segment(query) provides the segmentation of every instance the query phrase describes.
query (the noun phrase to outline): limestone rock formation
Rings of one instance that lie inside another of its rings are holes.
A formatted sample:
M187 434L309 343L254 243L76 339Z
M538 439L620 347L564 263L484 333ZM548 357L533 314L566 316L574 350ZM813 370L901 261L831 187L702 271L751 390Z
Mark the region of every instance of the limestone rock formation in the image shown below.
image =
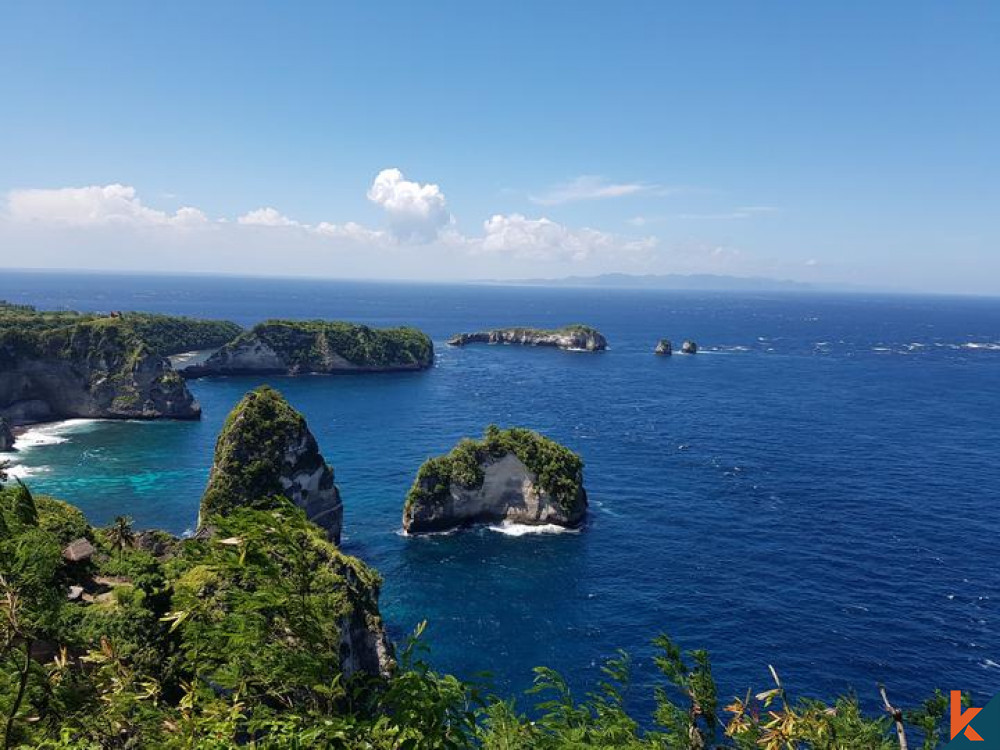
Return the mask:
M342 523L342 504L331 467L326 464L303 416L288 404L278 392L267 386L262 386L246 395L230 414L217 442L215 457L207 487L202 499L197 540L205 543L213 538L214 530L203 523L214 515L225 516L240 508L266 509L279 507L282 496L304 510L307 517L324 531L330 542L339 543ZM393 651L385 632L378 606L380 578L361 561L344 554L325 541L310 541L308 535L302 542L310 546L318 564L327 565L342 579L347 609L339 618L341 668L346 678L358 672L386 676L394 666Z
M672 345L669 339L661 339L655 347L654 353L658 355L670 356L672 353Z
M698 350L697 344L692 340L685 340L682 345L681 352L685 354L696 354Z
M272 320L255 326L224 346L201 363L186 367L183 371L185 377L230 374L286 374L405 371L426 369L433 364L433 344L427 335L414 328L375 329L350 323L323 321L294 321Z
M407 497L403 515L404 530L408 533L434 532L479 523L512 523L530 525L551 524L568 527L578 526L584 518L587 507L587 496L582 483L582 462L578 455L557 443L530 430L516 428L503 430L491 425L482 440L463 440L447 455L430 459L423 464Z
M547 330L520 327L496 329L472 333L458 334L448 341L449 346L463 346L474 343L505 344L554 347L566 350L583 351L601 351L607 349L607 342L604 336L594 328L582 325L572 325L557 329Z
M0 414L15 424L75 417L147 419L161 417L196 419L200 417L200 408L183 381L164 358L115 322L89 321L45 331L0 328Z
M223 513L234 507L266 507L274 496L284 496L303 509L310 520L325 530L331 541L340 544L343 509L339 492L334 482L334 472L321 455L316 441L304 418L274 389L263 386L246 394L230 414L217 441L213 465L201 503L199 526L213 514Z

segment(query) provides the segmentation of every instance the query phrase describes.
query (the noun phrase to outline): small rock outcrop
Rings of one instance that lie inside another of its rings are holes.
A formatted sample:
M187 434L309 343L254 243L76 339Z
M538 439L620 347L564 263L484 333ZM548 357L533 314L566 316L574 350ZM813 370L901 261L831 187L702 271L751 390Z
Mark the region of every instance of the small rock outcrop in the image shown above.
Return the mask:
M375 329L345 322L272 320L257 325L237 337L202 362L185 367L182 372L185 377L242 374L329 374L341 372L384 372L422 370L433 365L433 344L426 334L414 328Z
M81 537L73 541L64 548L62 555L66 561L75 563L88 561L96 553L96 549L88 539Z
M8 421L4 418L0 417L0 452L8 452L14 450L15 441L15 437Z
M684 354L696 354L698 350L698 345L692 340L685 340L681 347L681 352Z
M661 339L657 344L653 352L658 355L668 356L672 355L672 343L667 339Z
M518 327L497 329L472 333L457 334L447 342L452 346L463 346L476 343L554 347L566 350L581 351L604 351L607 347L607 342L604 336L594 328L582 325L573 325L551 330Z
M266 385L248 393L231 412L218 438L208 484L202 498L199 519L199 527L213 514L224 513L235 507L266 507L275 496L284 496L303 509L310 520L325 530L330 540L339 544L341 534L343 510L339 491L334 482L334 472L321 455L316 441L305 420L277 391Z
M408 533L436 532L479 523L512 523L530 525L552 524L567 527L576 527L583 521L587 508L587 497L582 480L583 463L578 455L561 445L531 430L516 428L503 430L491 424L482 440L463 440L447 455L429 459L421 467L406 500L403 516L403 528Z

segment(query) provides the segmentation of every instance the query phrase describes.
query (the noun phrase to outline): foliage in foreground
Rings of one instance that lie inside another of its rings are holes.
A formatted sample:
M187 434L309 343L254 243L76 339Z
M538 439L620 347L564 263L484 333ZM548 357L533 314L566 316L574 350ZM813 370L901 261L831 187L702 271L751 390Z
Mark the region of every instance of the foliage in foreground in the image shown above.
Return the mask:
M655 691L655 715L635 717L626 708L630 660L622 653L607 662L603 679L590 694L578 699L557 672L539 667L524 708L429 667L417 636L404 648L392 678L342 678L336 620L349 593L339 567L327 563L341 555L295 507L277 500L269 510L245 509L215 520L220 530L213 540L157 538L156 556L142 548L126 517L104 530L91 529L77 510L49 498L34 497L21 483L0 490L0 730L4 747L83 748L227 748L235 746L282 748L328 747L373 750L475 748L494 750L597 748L671 749L690 748L894 748L898 742L891 718L865 716L852 695L827 703L791 700L774 674L775 688L731 701L720 701L706 652L684 653L665 636L655 640L661 684ZM900 717L911 731L911 747L936 747L945 704L940 695ZM83 537L98 550L88 561L69 563L61 554L66 542ZM68 600L66 591L76 584L101 592L84 602ZM376 575L361 566L355 575Z

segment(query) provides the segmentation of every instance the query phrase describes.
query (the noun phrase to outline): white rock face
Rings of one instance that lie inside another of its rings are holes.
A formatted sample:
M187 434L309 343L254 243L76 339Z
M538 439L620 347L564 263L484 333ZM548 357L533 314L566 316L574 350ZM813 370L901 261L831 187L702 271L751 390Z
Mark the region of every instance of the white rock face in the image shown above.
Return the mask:
M514 524L575 526L581 521L586 509L586 496L584 492L572 509L566 509L539 485L537 478L512 452L497 458L493 458L481 465L484 477L481 486L474 488L465 487L453 482L443 502L439 500L416 502L406 508L403 519L404 529L409 533L431 532L478 523L510 523Z
M447 342L451 346L462 346L475 343L552 347L566 350L585 351L601 351L607 348L607 342L604 336L595 330L584 328L571 328L548 331L544 331L526 328L507 328L473 333L459 334Z
M289 368L282 358L266 343L255 337L249 337L238 345L223 348L207 359L203 366L209 369L213 368L225 371L269 371L282 372Z
M321 459L315 440L309 431L305 431L296 444L290 444L286 450L279 480L286 496L305 511L308 518L326 531L329 538L339 545L342 530L343 506L339 491L334 482L333 469Z

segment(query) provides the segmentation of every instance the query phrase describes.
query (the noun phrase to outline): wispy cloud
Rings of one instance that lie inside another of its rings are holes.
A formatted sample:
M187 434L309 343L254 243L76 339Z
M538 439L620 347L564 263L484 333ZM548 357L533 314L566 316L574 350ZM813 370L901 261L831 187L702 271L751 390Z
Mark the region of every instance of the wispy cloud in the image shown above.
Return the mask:
M618 198L662 189L660 186L637 182L629 182L621 183L611 182L600 176L584 175L570 181L552 186L539 195L529 195L529 199L537 205L550 206L582 201Z

